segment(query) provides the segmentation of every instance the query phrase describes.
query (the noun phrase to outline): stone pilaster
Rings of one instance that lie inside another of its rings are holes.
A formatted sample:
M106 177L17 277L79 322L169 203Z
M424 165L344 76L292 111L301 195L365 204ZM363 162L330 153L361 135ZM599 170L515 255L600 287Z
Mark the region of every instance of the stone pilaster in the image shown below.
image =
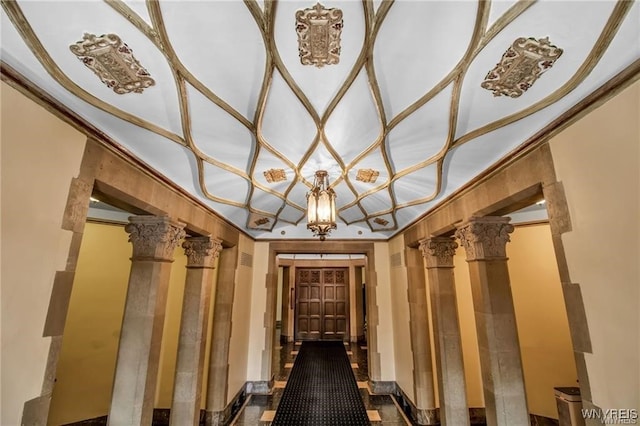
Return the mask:
M130 223L124 228L130 235L129 240L133 246L133 253L123 320L118 351L111 405L108 420L109 426L151 425L157 381L160 351L166 304L167 290L174 250L184 235L184 225L167 217L147 216L129 217Z
M238 246L222 250L218 266L218 278L214 300L214 307L211 348L207 392L206 415L206 425L213 426L225 424L228 420L225 410L227 403L230 337L231 337L232 318L238 251Z
M437 375L439 388L440 412L440 420L442 425L464 426L470 424L469 412L467 405L462 347L459 322L453 265L453 258L458 244L450 237L435 237L420 241L420 248L424 256L428 273L434 331L434 340L436 352Z
M415 403L417 410L416 421L420 424L436 424L437 420L435 405L435 394L432 364L432 354L429 333L429 312L427 304L427 294L426 281L423 257L419 250L407 247L405 251L408 285L408 294L410 325L410 332L412 348Z
M206 345L206 331L209 314L211 287L215 262L222 248L220 241L213 240L209 237L192 237L186 239L183 245L187 259L187 268L182 309L179 340L170 421L170 426L195 426L199 425L203 370Z
M488 426L517 426L530 425L523 375L521 357L506 255L506 244L509 240L509 235L514 229L508 218L498 217L473 218L459 227L455 234L465 248L470 274L482 373L487 422Z

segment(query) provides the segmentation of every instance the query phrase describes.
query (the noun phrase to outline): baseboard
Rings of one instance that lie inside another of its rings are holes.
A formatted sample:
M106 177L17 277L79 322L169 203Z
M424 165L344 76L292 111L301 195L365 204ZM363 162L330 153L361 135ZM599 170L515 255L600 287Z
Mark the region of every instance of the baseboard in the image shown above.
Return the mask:
M245 388L247 394L257 394L261 395L270 394L272 390L273 386L273 380L269 381L250 381L246 382Z
M247 387L247 382L232 399L227 405L224 410L218 411L206 411L205 420L205 426L223 426L228 424L238 414L245 402L248 396Z
M396 381L369 381L369 386L371 393L376 394L393 394L396 388Z
M153 418L152 422L153 426L169 426L170 409L157 408L153 410ZM108 417L106 414L105 416L101 416L90 419L80 421L66 424L63 426L106 426L107 424ZM205 410L200 410L200 415L199 426L205 426Z

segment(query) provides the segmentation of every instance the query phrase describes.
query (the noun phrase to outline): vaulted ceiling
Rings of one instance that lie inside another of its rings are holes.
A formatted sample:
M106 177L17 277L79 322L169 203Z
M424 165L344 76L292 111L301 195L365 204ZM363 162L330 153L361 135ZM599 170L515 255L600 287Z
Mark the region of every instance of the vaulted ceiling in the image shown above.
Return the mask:
M640 5L633 1L322 1L147 1L2 1L2 62L122 148L196 197L235 225L257 238L309 238L305 220L306 196L317 170L326 170L337 195L339 223L331 238L390 238L451 193L510 153L640 58Z

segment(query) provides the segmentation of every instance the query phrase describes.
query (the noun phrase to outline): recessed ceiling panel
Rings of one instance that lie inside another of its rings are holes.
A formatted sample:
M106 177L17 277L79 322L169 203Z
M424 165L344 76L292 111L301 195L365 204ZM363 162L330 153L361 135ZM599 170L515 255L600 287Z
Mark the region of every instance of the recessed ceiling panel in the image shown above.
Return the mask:
M310 188L301 182L297 182L289 193L287 198L291 204L293 203L305 210L307 205L306 196L310 189Z
M253 135L247 128L221 108L211 102L192 86L186 84L186 90L191 120L192 138L196 146L205 155L247 173L252 160L255 149L255 143Z
M397 203L400 205L429 197L435 197L439 178L436 164L432 164L400 178L393 182L392 186Z
M356 199L356 197L352 190L348 187L347 183L343 179L343 181L333 187L333 188L336 193L336 206L343 206L352 202Z
M339 215L342 219L348 223L352 223L366 219L365 216L361 209L356 205L347 209L339 211Z
M99 98L108 104L102 107L115 115L127 119L123 112L142 119L177 135L182 135L176 87L171 71L163 56L153 43L124 18L105 3L81 2L20 2L19 6L35 32L35 39L30 40L45 61L48 57L56 64L49 67L49 72L55 73L57 68L67 77L66 82L61 80L66 89L77 95ZM85 33L100 36L104 34L115 34L126 44L133 55L154 81L154 85L139 93L117 94L109 87L70 50L70 46L83 39ZM95 100L89 102L97 104Z
M224 202L226 201L243 204L247 203L247 196L249 189L249 182L245 179L237 175L210 164L205 163L203 167L204 171L204 182L206 190L213 196L224 200L219 202Z
M452 85L449 85L433 99L402 121L390 131L387 137L387 150L391 164L396 173L433 157L440 153L446 146L449 129L449 122L451 103Z
M291 160L294 164L298 163L310 146L317 133L316 127L311 117L300 101L287 85L280 74L276 72L273 76L272 83L269 90L261 128L257 129L262 134L266 141L279 152Z
M361 2L351 1L339 1L321 2L327 8L337 8L342 10L343 18L343 24L340 41L340 56L339 63L320 67L302 64L299 55L298 38L295 25L296 19L296 11L314 7L317 1L291 1L279 2L276 14L274 35L276 47L284 65L296 83L306 95L317 114L321 116L346 79L363 47L364 39L364 14Z
M553 94L572 78L591 51L611 13L615 2L580 2L581 13L577 14L572 8L568 8L561 2L539 2L532 6L494 38L475 59L466 74L460 99L460 112L457 125L456 138L460 137L471 131L498 120L505 116L530 108L537 102L548 96L558 98L562 95ZM501 59L506 50L520 37L532 37L537 40L548 37L550 43L563 50L562 54L549 69L540 76L530 88L519 97L494 96L490 90L477 90L480 84ZM588 9L589 13L583 13Z
M305 212L297 209L289 205L286 205L279 215L279 220L283 220L292 223L296 223L301 220L305 217Z
M376 106L368 82L366 72L362 70L326 123L325 131L328 141L343 159L347 165L359 154L380 138L383 130Z
M379 83L387 117L390 120L438 84L456 65L460 61L470 42L476 18L478 2L464 2L405 1L393 3L376 39L373 55L377 78Z
M255 188L251 197L250 204L252 208L275 215L282 206L285 201L275 195L266 192L258 188Z
M360 202L363 207L369 216L374 215L379 212L388 211L393 205L388 189L383 189L365 197Z
M265 68L266 55L263 39L256 23L244 2L234 1L161 1L160 5L165 25L170 41L178 56L178 60L201 82L220 98L245 117L252 121Z

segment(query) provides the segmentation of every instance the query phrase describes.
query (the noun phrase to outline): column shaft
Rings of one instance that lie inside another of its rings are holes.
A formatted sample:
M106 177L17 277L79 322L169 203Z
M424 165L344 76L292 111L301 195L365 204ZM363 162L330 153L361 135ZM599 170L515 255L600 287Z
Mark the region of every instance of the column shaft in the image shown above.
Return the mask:
M506 245L514 226L508 224L509 218L495 217L472 218L458 228L456 235L465 247L469 267L479 347L487 421L488 426L517 426L530 425L516 322L507 264Z
M218 256L221 246L220 242L212 240L208 237L193 237L187 239L183 244L188 261L187 267L181 318L174 386L170 419L170 426L198 426L200 418L201 395L204 361L206 346L206 332L210 303L211 289L215 260Z
M211 349L209 364L209 371L207 391L206 416L206 425L216 425L223 424L227 420L224 411L226 407L228 386L229 350L231 331L231 325L238 254L237 246L222 250L218 266L218 280L214 300L214 306Z
M470 424L470 419L467 403L464 368L453 265L453 258L457 245L453 239L445 237L426 239L421 242L421 248L426 260L431 298L432 314L435 337L434 342L437 355L436 359L440 406L440 420L442 425L464 426Z
M133 246L133 254L123 321L119 344L111 405L108 420L109 426L151 425L159 364L159 359L166 304L167 291L174 249L184 236L183 225L166 217L140 216L130 218L130 222L124 229L131 234L129 239Z
M415 400L416 408L418 409L417 418L418 423L427 425L436 424L437 420L435 405L435 393L433 376L431 347L429 326L425 270L423 256L419 250L411 248L406 248L405 253L407 268L409 312L410 316L410 333L412 345Z

